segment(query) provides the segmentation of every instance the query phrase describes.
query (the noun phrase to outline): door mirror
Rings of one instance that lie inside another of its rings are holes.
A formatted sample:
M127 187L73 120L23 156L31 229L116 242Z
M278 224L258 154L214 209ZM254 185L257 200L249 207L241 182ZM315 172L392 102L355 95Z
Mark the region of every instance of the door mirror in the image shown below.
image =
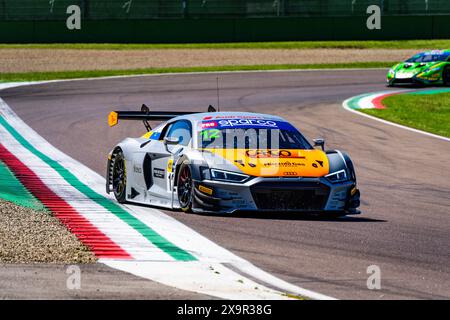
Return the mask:
M321 147L322 150L326 149L325 148L325 140L323 138L320 138L312 140L314 141L314 147Z
M180 143L180 139L177 137L165 137L164 140L164 144L167 145L176 145Z

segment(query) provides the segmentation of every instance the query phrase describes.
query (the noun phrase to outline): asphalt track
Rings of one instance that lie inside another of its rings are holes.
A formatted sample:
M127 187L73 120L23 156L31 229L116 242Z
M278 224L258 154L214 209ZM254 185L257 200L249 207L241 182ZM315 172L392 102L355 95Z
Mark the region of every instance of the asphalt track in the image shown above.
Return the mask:
M334 220L307 218L296 215L273 214L269 216L247 215L228 217L192 215L169 211L164 211L219 244L267 271L298 286L342 299L450 299L450 176L450 143L375 121L344 110L341 105L343 100L357 94L384 90L384 70L336 70L320 71L233 73L220 74L220 110L231 110L262 112L280 115L294 123L308 138L325 137L327 147L347 151L354 161L362 194L362 216ZM119 107L134 110L144 102L155 110L174 110L205 111L209 104L217 104L216 89L216 74L185 74L60 82L2 90L1 96L23 120L56 147L101 174L105 172L106 154L113 145L125 137L143 134L141 123L124 123L112 129L108 128L106 121L108 112ZM381 290L368 290L366 283L368 276L366 268L374 264L381 268Z

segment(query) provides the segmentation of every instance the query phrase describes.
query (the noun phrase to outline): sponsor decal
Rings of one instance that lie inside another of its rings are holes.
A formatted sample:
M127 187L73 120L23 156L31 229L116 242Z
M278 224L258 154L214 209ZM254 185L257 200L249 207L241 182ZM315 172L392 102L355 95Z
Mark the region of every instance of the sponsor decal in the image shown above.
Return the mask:
M245 167L245 164L243 160L235 160L235 163L237 163L242 166Z
M263 166L268 167L290 167L294 168L299 167L304 167L307 165L304 163L299 162L281 161L275 161L273 162L265 162L264 161Z
M230 119L226 120L219 120L218 123L220 128L235 127L243 126L258 127L267 127L278 128L277 122L276 121L260 119Z
M161 132L153 132L150 137L151 140L158 140L160 138Z
M164 179L165 177L165 170L163 169L158 168L154 168L153 171L153 176L157 178L161 178Z
M268 129L291 130L296 130L292 125L287 122L283 121L270 120L266 119L250 118L234 118L230 119L210 120L200 122L200 127L202 130L211 128L220 129L232 129L236 128L243 129L248 129L252 128L257 129Z
M148 132L141 137L143 138L153 140L158 140L161 134L160 132L156 132L150 131Z
M136 173L140 173L138 174L142 173L142 168L135 165L133 167L133 171Z
M397 73L396 78L399 79L406 79L410 78L414 76L414 72L405 72L401 73Z
M167 168L167 172L170 173L173 171L173 164L174 160L173 159L169 159L168 161Z
M206 116L202 119L204 120L219 119L264 119L264 117L251 115L219 115L219 116L212 117L214 116Z
M213 189L202 185L199 185L199 190L204 193L210 195L214 194L213 193Z
M227 160L234 165L243 173L251 176L268 177L322 177L329 173L329 163L326 154L320 150L284 149L276 150L228 149L204 149Z
M305 159L305 156L301 155L299 151L292 152L288 150L247 150L246 152L246 156L250 158L292 158Z
M204 122L201 124L201 128L203 129L214 128L218 126L217 122L215 121L207 121L209 122Z

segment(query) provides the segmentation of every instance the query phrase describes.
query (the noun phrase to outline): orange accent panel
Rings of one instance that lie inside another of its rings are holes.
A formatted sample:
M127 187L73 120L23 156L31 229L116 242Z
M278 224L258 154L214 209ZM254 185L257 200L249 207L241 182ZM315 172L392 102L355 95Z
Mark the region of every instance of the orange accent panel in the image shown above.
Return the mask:
M329 174L329 163L326 154L320 150L304 150L296 149L292 150L284 149L261 150L243 149L203 149L223 158L232 163L244 173L251 176L270 177L321 177Z

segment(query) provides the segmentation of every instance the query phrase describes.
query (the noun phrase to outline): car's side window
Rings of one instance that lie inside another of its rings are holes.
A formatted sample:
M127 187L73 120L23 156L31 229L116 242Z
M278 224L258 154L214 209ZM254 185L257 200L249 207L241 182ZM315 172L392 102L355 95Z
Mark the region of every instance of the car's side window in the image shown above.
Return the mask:
M181 120L173 123L168 126L165 136L163 137L174 137L178 138L180 142L178 143L181 145L187 146L189 143L192 137L192 127L190 122L186 120Z

